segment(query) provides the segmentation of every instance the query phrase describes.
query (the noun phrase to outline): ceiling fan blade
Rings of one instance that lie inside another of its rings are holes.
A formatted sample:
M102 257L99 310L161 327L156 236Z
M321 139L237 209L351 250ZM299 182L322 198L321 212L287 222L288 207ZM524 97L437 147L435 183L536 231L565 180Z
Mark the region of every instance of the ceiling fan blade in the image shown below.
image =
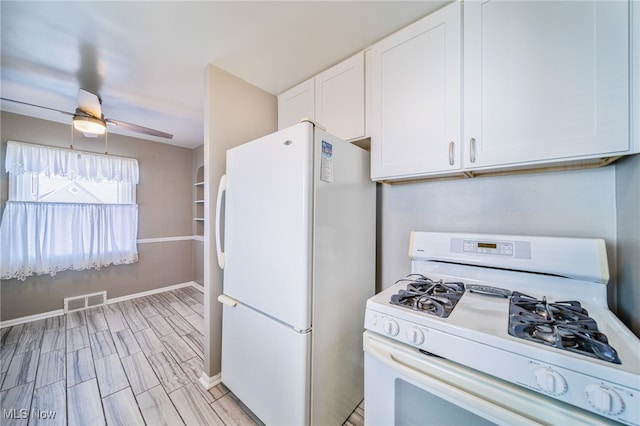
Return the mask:
M108 123L130 131L157 137L170 139L174 138L172 134L167 133L153 129L142 126L129 123L117 120L107 119L104 120Z
M77 102L78 100L78 109L86 113L98 118L102 118L101 105L101 100L97 95L90 92L81 88L78 91Z
M11 102L19 104L24 105L35 107L52 111L59 112L59 113L71 116L75 115L74 114L74 113L56 109L34 104L29 103L12 99L4 98L0 98L0 100L5 101Z
M76 112L69 112L16 100L0 97L0 100L43 109L58 112L62 114L74 117L90 116L103 122L134 132L166 139L172 139L173 135L168 133L138 125L116 120L108 119L104 119L101 112L101 103L100 98L96 95L83 89L79 89L78 94L78 107Z

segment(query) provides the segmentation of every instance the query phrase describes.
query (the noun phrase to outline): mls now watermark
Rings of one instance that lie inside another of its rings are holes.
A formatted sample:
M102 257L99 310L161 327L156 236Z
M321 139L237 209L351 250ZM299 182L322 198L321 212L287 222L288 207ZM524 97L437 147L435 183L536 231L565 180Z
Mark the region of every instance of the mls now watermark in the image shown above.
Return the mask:
M58 413L55 411L50 411L35 409L30 410L24 409L3 409L3 419L26 419L30 418L41 419L54 419Z

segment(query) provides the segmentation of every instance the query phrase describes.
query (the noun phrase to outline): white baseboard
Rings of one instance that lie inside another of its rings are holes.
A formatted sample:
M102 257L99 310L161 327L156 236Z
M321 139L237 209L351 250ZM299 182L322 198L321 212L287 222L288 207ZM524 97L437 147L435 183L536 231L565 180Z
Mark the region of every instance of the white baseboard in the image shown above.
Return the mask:
M64 309L59 309L57 310L51 311L17 318L0 322L0 328L3 328L29 322L45 319L62 315L64 315Z
M212 388L221 383L221 374L219 373L212 377L210 377L203 372L201 376L198 381L200 382L200 384L204 386L206 390L208 390Z
M119 297L107 299L107 304L116 303L137 298L142 297L177 289L192 286L197 288L202 286L192 281L183 283L159 288L147 291L141 292Z
M106 303L108 304L115 303L164 292L172 290L191 286L204 293L204 287L193 281L188 282L164 287L151 290L110 299L107 299ZM64 315L64 309L59 309L57 310L31 315L12 319L0 322L0 328L4 328L25 323L44 319L61 315Z
M196 282L191 282L191 285L197 290L203 293L204 295L204 285L202 285Z

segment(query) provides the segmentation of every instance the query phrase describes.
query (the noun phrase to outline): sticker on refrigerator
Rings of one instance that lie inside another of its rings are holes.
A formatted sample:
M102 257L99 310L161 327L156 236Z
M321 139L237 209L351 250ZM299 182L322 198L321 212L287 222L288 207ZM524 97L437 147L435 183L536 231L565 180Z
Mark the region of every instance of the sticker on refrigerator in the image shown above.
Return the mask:
M334 180L333 173L332 144L322 140L321 170L320 180L331 183Z

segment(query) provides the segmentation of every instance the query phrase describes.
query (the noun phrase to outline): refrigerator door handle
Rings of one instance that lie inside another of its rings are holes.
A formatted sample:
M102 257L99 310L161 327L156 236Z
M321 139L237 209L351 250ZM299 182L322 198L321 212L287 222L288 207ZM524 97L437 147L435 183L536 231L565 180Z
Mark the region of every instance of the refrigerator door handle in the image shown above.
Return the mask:
M217 300L221 303L230 307L235 307L238 303L238 301L230 297L223 294L222 294L218 296Z
M224 269L225 263L225 254L222 250L221 237L221 210L223 193L225 193L227 189L227 179L226 174L221 177L219 184L216 203L215 224L215 235L216 251L218 263L221 269Z

